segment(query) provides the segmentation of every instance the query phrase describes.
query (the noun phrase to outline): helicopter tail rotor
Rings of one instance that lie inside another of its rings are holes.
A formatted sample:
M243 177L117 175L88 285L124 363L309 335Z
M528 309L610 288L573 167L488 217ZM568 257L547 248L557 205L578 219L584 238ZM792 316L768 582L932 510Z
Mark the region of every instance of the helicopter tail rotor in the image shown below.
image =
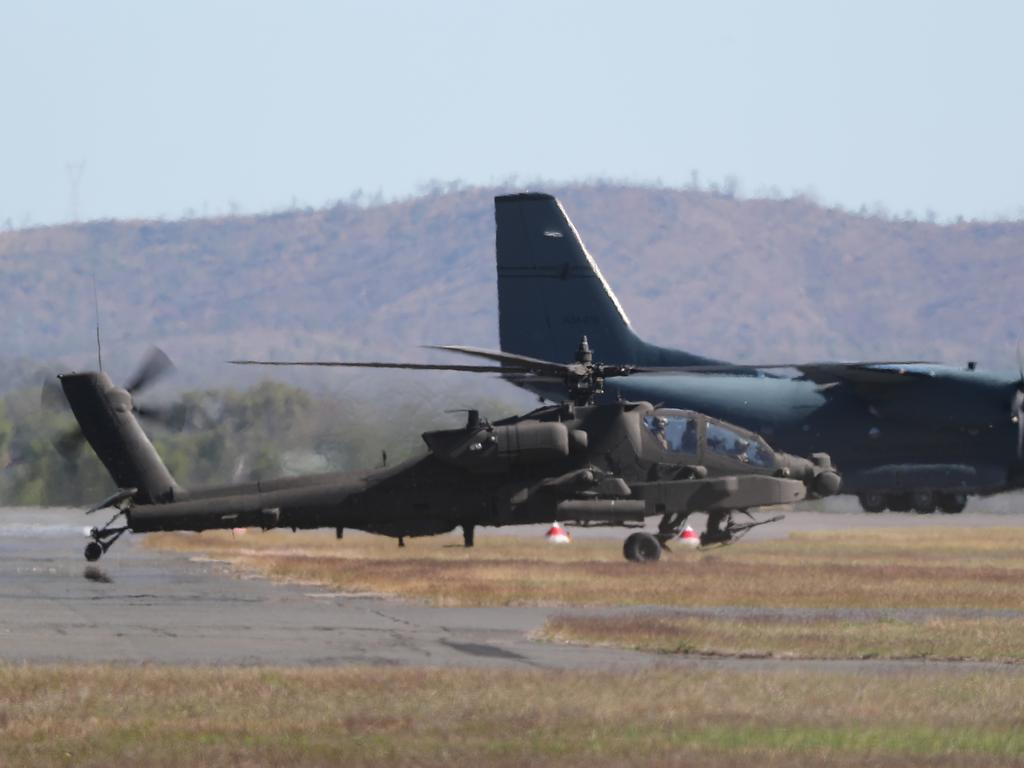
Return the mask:
M118 386L103 372L68 373L49 377L43 383L40 402L43 409L60 417L73 416L76 424L58 431L52 439L55 450L68 461L74 460L87 441L119 487L139 489L132 494L136 501L151 503L172 498L178 487L139 423L144 420L172 429L181 429L189 423L189 409L185 404L163 405L139 403L135 398L170 373L175 366L161 349L151 348L124 387Z
M124 387L119 389L127 394L130 410L139 418L175 431L184 428L191 419L187 408L182 404L165 405L137 403L135 396L150 388L174 371L174 365L168 356L159 348L152 346ZM64 375L50 374L43 380L40 396L40 405L43 411L64 420L73 413L67 398L67 389L63 386ZM55 450L66 460L71 461L76 459L86 440L80 424L60 429L50 437Z

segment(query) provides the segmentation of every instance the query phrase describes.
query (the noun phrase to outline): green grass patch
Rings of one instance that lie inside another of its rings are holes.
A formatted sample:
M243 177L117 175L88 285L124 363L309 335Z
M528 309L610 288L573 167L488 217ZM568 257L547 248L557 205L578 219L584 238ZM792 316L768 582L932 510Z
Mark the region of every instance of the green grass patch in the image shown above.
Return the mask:
M829 674L799 669L763 671L660 669L631 673L396 669L274 669L75 666L33 667L0 666L0 764L7 768L63 766L132 766L523 765L553 766L738 765L1016 765L1024 759L1024 675L996 673L893 672L881 674Z
M818 659L901 659L968 660L1013 663L1024 662L1024 619L972 619L944 617L915 621L888 619L844 620L829 618L791 618L775 616L761 616L754 618L728 618L624 613L613 617L557 616L548 621L538 636L551 641L613 646L661 653L755 657Z

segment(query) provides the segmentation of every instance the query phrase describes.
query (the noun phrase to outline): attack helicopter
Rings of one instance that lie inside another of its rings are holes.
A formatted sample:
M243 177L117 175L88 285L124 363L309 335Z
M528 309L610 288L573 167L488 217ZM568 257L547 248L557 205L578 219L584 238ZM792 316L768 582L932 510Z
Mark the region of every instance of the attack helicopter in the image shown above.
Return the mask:
M707 529L700 535L703 546L729 544L756 526L781 518L755 519L751 508L788 503L837 493L841 480L826 453L805 458L774 451L760 435L699 413L638 402L594 403L608 378L632 375L641 369L596 363L584 336L573 364L560 364L466 347L441 347L449 351L491 357L501 365L436 365L401 363L231 361L242 364L299 365L450 370L508 375L543 375L560 378L569 396L563 402L492 422L471 409L463 427L423 433L427 453L394 466L356 472L337 472L186 490L175 481L137 420L131 387L119 387L103 372L64 373L57 378L82 433L117 485L117 490L88 511L114 510L107 524L92 529L84 557L95 562L126 532L197 531L243 527L307 529L334 528L339 539L346 528L399 538L443 534L461 526L465 546L472 547L475 527L549 523L557 519L574 525L643 528L647 517L661 516L656 533L634 530L624 542L624 557L637 562L657 560L695 510L708 513Z

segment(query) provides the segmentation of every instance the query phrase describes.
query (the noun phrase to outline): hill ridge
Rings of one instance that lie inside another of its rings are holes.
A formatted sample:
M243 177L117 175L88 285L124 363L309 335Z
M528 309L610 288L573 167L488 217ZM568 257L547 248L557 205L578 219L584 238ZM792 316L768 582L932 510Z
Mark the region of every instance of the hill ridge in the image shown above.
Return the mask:
M426 358L419 345L448 342L495 347L497 331L492 197L512 189L471 187L367 206L342 203L326 208L207 219L102 221L0 233L0 301L7 331L0 342L0 361L63 359L85 365L94 354L92 271L98 279L105 345L132 359L151 342L163 344L178 361L201 371L207 363L237 356ZM974 358L989 366L1012 369L1022 320L1024 223L999 221L940 224L865 216L819 205L807 199L742 199L704 191L599 183L545 187L560 198L640 334L652 341L735 361L929 357L958 365Z

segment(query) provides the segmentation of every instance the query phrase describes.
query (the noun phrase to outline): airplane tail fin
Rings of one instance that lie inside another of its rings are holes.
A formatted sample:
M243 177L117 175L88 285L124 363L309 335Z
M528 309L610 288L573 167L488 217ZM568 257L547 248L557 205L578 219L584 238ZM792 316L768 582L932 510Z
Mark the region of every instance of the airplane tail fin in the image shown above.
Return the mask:
M134 488L133 501L145 504L173 501L181 490L140 425L134 414L131 396L128 391L115 385L105 373L88 372L64 374L59 377L65 395L83 434L120 489Z
M559 201L551 195L539 193L522 193L495 197L495 203L500 345L503 351L554 361L570 360L583 335L587 336L596 359L606 363L670 366L714 364L718 361L647 343L634 332L624 310L593 259Z

